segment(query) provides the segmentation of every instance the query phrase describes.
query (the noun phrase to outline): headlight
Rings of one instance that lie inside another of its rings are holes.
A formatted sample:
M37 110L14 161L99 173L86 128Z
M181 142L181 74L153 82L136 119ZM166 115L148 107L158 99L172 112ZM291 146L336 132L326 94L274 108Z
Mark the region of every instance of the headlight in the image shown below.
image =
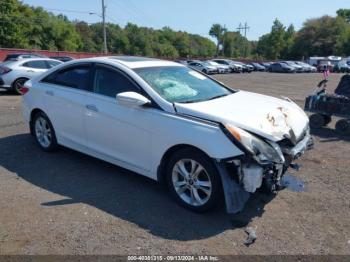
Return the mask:
M249 151L256 157L259 162L263 162L272 161L278 163L283 163L285 160L282 153L280 147L276 143L272 142L268 143L249 133L239 128L227 124L225 126L228 131Z

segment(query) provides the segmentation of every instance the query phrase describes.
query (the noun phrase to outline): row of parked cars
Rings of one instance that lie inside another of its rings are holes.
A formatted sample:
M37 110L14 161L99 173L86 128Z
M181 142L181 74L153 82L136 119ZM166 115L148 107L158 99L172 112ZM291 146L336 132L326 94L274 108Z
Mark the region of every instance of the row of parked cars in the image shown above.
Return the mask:
M293 73L297 72L302 73L306 73L317 72L317 68L306 63L298 61L291 61L269 62L260 62L262 63L255 62L245 63L228 59L213 59L204 61L198 60L177 60L176 62L187 65L189 67L197 70L207 74L237 73L250 73L254 71L267 72Z

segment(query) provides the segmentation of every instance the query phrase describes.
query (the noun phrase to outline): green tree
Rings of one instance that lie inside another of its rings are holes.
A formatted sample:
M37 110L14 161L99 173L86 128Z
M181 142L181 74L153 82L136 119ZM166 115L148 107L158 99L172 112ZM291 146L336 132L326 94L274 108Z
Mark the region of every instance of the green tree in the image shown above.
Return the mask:
M24 21L19 10L21 5L19 1L15 0L9 0L5 1L1 1L0 8L0 47L15 47L13 46L22 47L27 47L27 41L24 36L23 33L26 25L23 23Z
M327 56L331 55L344 53L344 48L349 40L349 26L343 18L339 17L336 18L328 16L324 16L320 18L312 19L306 21L301 29L297 34L295 40L294 51L295 57L301 58L316 55L323 56Z
M238 32L227 32L224 34L223 41L223 47L224 56L229 57L237 57L235 58L245 57L249 56L250 52L250 42L243 36Z
M344 18L349 24L350 22L350 9L340 9L336 12L338 16Z
M220 55L219 54L219 49L221 44L223 44L224 36L224 35L227 30L227 29L219 24L213 24L209 32L209 35L216 38L217 42L216 52L216 56Z

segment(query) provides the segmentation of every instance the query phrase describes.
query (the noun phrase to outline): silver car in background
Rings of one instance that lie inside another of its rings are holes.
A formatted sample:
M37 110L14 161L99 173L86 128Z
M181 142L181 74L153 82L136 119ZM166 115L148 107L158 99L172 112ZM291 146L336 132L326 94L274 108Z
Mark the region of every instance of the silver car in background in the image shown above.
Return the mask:
M0 88L5 88L5 89L13 91L18 94L21 94L20 89L26 81L45 72L49 69L58 65L62 64L62 62L56 60L45 58L31 58L27 59L23 59L16 61L7 61L0 64Z
M209 60L205 62L209 64L212 66L216 67L218 71L219 74L230 73L231 71L230 67L226 65L220 64L214 61Z
M218 70L216 66L213 66L206 62L198 61L193 61L189 63L188 66L189 67L196 70L200 71L206 74L214 74L218 73Z
M299 65L292 61L283 61L280 63L283 63L295 69L295 72L300 73L305 72L304 69L305 71L304 67Z
M317 68L306 63L298 61L294 62L298 65L303 66L301 67L305 68L306 73L307 72L311 72L313 73L317 72Z
M243 69L244 68L240 65L236 64L231 60L227 59L214 59L211 61L213 61L222 65L226 65L229 66L232 73L241 73Z

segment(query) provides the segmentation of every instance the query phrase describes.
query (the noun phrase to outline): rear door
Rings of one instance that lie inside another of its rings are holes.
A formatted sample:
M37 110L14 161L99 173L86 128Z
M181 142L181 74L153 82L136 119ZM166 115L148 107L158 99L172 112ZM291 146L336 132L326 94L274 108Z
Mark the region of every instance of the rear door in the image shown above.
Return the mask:
M86 102L85 101L86 94L90 88L91 80L91 63L82 63L66 67L53 73L42 80L42 84L44 85L45 109L54 126L58 140L58 142L76 149L87 149L87 144L86 135L83 117Z
M87 95L84 117L85 121L89 146L92 150L102 155L107 156L118 162L122 165L127 163L127 167L136 170L150 171L152 136L150 131L152 124L152 112L153 108L142 107L132 108L118 104L116 100L116 94L124 92L136 92L144 95L143 91L123 72L113 67L100 64L95 66L93 80L93 85L92 92Z

